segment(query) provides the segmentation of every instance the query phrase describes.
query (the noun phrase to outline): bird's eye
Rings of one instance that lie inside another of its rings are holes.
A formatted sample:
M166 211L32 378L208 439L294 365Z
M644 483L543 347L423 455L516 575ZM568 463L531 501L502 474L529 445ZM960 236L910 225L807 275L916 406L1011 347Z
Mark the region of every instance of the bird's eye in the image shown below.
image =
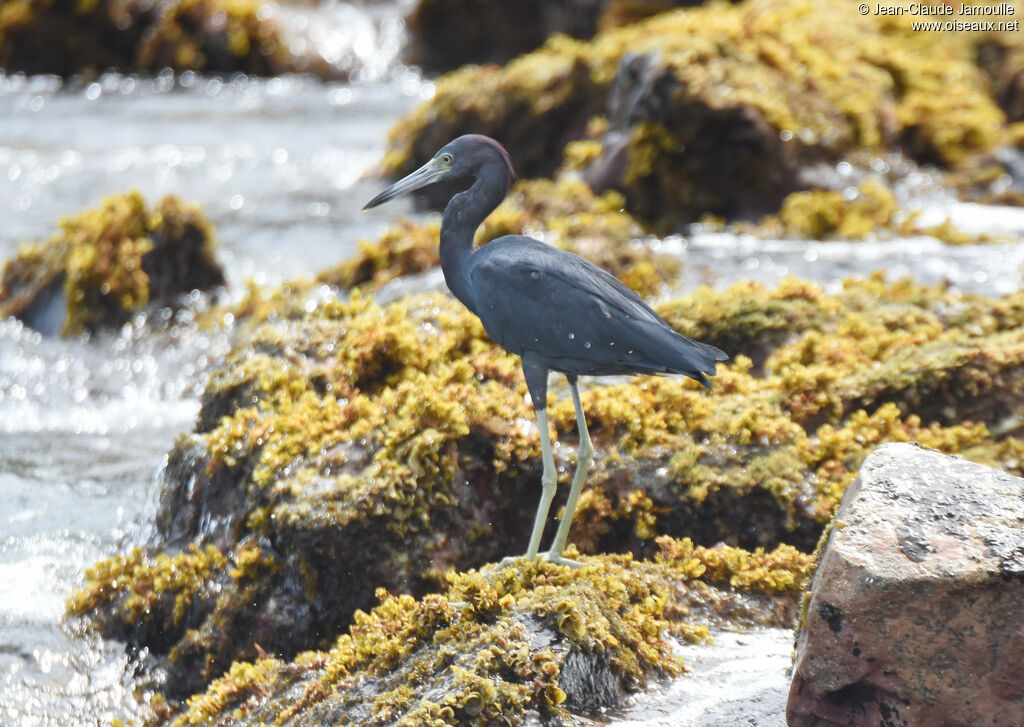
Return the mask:
M446 153L441 156L441 161L445 164L450 165L454 159L451 154Z

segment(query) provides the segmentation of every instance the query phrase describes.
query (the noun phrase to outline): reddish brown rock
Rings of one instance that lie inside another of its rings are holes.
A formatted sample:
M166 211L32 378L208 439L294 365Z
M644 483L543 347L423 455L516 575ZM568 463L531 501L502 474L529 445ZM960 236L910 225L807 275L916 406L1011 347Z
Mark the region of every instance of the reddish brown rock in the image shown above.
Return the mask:
M789 727L837 725L891 726L1024 725L1024 479L908 444L885 444L866 460L857 481L846 491L810 591L805 618L798 634L794 673L787 710Z

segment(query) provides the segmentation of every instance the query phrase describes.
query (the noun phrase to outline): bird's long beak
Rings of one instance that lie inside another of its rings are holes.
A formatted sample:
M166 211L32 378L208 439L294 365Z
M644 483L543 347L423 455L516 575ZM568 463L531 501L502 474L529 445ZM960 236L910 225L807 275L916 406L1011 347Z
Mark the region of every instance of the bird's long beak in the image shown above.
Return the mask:
M362 210L366 210L375 207L388 201L429 185L439 180L450 169L439 158L435 157L418 169L384 190L367 203Z

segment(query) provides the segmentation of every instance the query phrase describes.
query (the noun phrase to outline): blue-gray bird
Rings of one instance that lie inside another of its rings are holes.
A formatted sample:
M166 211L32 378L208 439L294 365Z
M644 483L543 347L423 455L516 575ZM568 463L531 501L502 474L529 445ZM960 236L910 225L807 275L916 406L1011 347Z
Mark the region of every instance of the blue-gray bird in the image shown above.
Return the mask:
M452 196L444 212L440 232L440 262L446 282L453 295L479 317L488 335L505 349L519 356L537 418L543 462L542 493L525 557L536 559L557 480L546 413L548 371L561 371L568 380L579 430L578 462L560 525L546 558L552 562L573 564L562 556L580 493L594 457L576 381L580 375L683 374L710 388L708 377L716 374L716 362L729 358L719 349L678 334L645 301L609 273L577 255L520 235L506 235L476 249L473 233L506 196L516 175L507 152L497 141L482 135L464 135L447 144L425 165L381 192L363 207L367 209L437 182L461 178L471 182L466 190Z

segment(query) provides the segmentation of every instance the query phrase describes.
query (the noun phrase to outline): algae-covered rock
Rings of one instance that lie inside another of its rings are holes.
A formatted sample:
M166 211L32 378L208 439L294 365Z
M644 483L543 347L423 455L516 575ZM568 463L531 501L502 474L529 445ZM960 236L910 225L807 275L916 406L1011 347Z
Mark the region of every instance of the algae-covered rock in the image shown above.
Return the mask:
M481 245L503 235L525 232L558 247L580 254L608 270L643 295L654 295L667 282L678 276L680 266L677 258L658 254L640 242L643 232L639 224L623 210L624 200L614 191L595 196L582 181L564 178L554 182L543 179L522 181L516 184L509 196L486 220L476 237L476 244ZM316 280L344 288L363 285L375 288L402 275L422 272L439 264L439 226L436 222L420 225L404 220L392 227L376 242L362 241L355 257L319 274Z
M578 570L542 563L479 572L446 573L446 588L418 600L381 589L375 595L380 604L368 612L357 611L347 632L321 650L303 652L288 663L278 658L237 662L203 693L193 696L172 724L471 724L569 723L574 715L595 716L622 703L624 697L654 678L680 674L686 667L673 647L677 641L700 642L709 639L709 628L719 623L781 625L793 622L799 590L809 571L811 557L784 545L768 553L694 547L691 542L663 538L655 560L636 563L629 555L588 557Z
M235 311L236 346L208 382L196 430L181 438L169 457L157 521L160 540L152 551L129 557L131 567L98 567L78 610L115 625L112 632L168 661L168 695L181 697L236 660L267 650L287 659L303 649L321 648L350 625L353 612L371 607L378 587L416 597L444 588L447 569L467 570L525 549L539 492L539 440L518 361L487 339L477 319L447 295L419 295L381 306L357 290L347 302L332 301L320 285L301 284L274 291L252 290ZM866 456L883 441L912 441L1018 472L1024 463L1019 423L1024 412L1024 295L993 299L875 277L827 293L813 283L791 280L774 290L747 283L720 291L704 288L658 307L681 332L714 342L735 357L720 369L712 393L680 378L644 377L588 388L581 394L597 456L570 539L580 551L653 555L659 535L754 549L788 543L808 552ZM184 552L208 553L211 545L219 555L209 569L182 585L194 607L182 609L175 589L152 592L152 563L171 563ZM576 433L572 403L553 394L550 412L561 479L571 472ZM268 573L253 583L230 576L243 548L254 559L253 542ZM139 615L133 593L155 604ZM743 351L757 351L756 364Z
M153 553L134 547L126 555L99 562L86 571L86 587L71 597L66 607L71 614L90 613L103 636L146 646L158 654L167 654L168 683L172 685L172 693L186 694L200 689L240 658L256 659L264 647L276 653L291 653L291 629L309 618L303 606L302 587L290 573L281 570L272 547L249 536L225 553L211 543L201 547L194 544L172 555L165 552ZM210 648L211 642L233 644L231 652Z
M126 72L158 72L165 68L220 73L239 72L260 75L275 75L286 72L309 71L329 78L341 75L334 66L315 56L294 56L272 4L259 0L176 0L172 2L150 2L146 0L9 0L0 7L0 66L6 70L63 75L94 74L110 69Z
M454 136L471 131L490 134L504 143L525 176L548 176L564 156L582 169L595 190L614 188L624 193L629 211L658 228L669 228L711 212L734 220L776 211L786 194L800 188L800 171L812 163L898 150L918 161L955 167L973 164L996 146L1006 119L977 60L977 47L990 36L977 33L913 33L906 22L871 13L864 15L844 0L750 0L737 5L717 4L659 15L643 22L598 34L591 42L555 36L540 49L516 59L503 68L467 67L438 79L435 96L393 129L386 165L390 172L406 173ZM587 135L588 122L597 115L606 118L602 133ZM570 140L587 144L586 152L565 147Z
M287 656L341 632L357 608L368 608L378 587L421 594L438 585L441 572L450 564L462 569L499 556L511 540L519 549L539 470L536 433L525 424L529 411L516 363L487 341L477 319L445 296L426 296L383 308L355 293L350 301L322 303L313 313L254 321L206 387L196 433L181 438L169 459L157 523L164 546L171 554L190 544L212 545L231 559L239 541L255 535L282 567L278 577L262 581L259 593L242 592L243 585L225 581L220 598L229 608L198 613L182 644L175 636L150 641L148 625L140 623L132 642L142 641L170 659L168 693L182 696L254 647L244 631L223 627L241 606L267 620L265 636L260 645ZM130 578L108 585L112 593L130 587Z
M1008 242L1009 236L980 232L969 232L959 228L948 218L941 223L925 225L920 222L920 210L909 212L900 209L891 189L881 179L869 177L855 187L851 186L841 189L816 189L794 192L785 197L778 214L767 215L756 224L740 222L732 226L738 232L765 237L786 237L824 241L836 240L853 241L876 238L891 239L898 237L926 235L951 245ZM721 226L720 222L713 220L704 224L711 229Z
M862 183L851 196L844 190L819 190L796 192L786 197L782 204L776 223L781 234L818 240L833 238L848 239L864 238L878 230L892 225L898 208L892 192L877 180L869 179ZM774 219L767 222L770 227Z
M0 288L0 316L15 315L40 332L70 334L121 325L135 312L148 305L176 305L180 296L193 290L210 290L225 283L222 271L214 256L215 242L212 227L200 209L168 195L149 210L139 192L106 197L98 207L60 221L58 230L46 241L23 245L16 256L5 263Z

